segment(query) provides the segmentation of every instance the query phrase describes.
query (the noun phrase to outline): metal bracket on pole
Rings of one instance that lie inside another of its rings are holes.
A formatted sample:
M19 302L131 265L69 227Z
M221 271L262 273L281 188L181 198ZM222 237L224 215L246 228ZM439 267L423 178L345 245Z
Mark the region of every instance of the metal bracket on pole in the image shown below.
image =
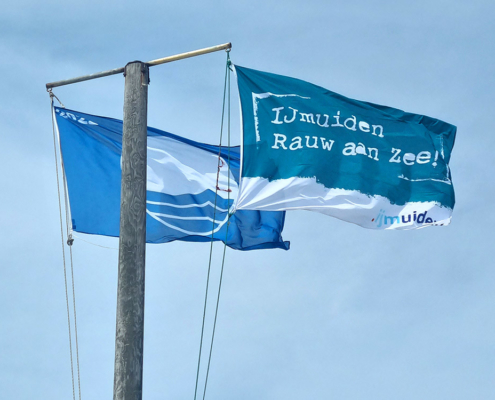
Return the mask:
M184 53L153 60L142 64L146 64L149 67L184 59L222 50L230 51L232 47L231 42L228 43L206 48ZM124 73L125 77L125 67L114 69L82 76L70 79L53 82L45 84L47 89L71 84L94 79L117 74Z

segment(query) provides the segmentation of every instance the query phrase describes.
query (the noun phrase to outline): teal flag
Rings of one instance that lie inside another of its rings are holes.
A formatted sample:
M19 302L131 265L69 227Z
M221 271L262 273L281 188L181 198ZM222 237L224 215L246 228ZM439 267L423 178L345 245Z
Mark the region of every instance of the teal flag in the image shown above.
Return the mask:
M282 210L301 209L316 211L372 229L409 229L433 225L446 225L450 223L455 200L449 164L457 127L440 120L388 107L351 99L310 83L297 79L236 66L242 117L242 162L241 179L236 209L278 211Z

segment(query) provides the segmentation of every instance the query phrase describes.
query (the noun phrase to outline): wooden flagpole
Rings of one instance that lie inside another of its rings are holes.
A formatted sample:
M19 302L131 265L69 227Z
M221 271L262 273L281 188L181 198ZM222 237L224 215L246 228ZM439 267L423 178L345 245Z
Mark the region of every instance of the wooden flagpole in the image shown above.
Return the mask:
M125 86L122 155L121 201L118 280L114 388L114 400L142 399L143 351L144 324L145 276L146 217L147 132L147 113L149 70L148 66L141 62L131 62L125 68Z

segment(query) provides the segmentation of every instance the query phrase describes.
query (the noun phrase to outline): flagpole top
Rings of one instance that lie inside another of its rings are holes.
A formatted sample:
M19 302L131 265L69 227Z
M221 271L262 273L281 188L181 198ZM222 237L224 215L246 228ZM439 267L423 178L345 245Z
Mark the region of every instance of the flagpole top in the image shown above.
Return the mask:
M231 41L227 43L223 44L206 48L184 53L179 54L158 59L150 61L146 64L149 66L153 66L161 64L175 61L187 58L193 57L210 53L222 50L230 51L232 47Z

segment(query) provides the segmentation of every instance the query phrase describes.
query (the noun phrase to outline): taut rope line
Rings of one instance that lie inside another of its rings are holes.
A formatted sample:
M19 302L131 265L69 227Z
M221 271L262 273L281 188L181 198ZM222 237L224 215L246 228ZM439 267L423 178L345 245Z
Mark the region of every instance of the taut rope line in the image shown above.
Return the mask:
M211 341L210 346L208 362L206 375L204 388L203 393L203 400L205 399L208 380L215 334L218 312L221 291L223 276L224 269L228 235L228 230L230 223L230 218L227 224L225 242L224 244L222 262L219 283L216 305L213 328ZM228 109L227 116L228 121L227 125L228 131L228 166L229 170L228 177L228 199L230 203L230 158L230 59L228 51L227 53L227 67L229 70L227 87L228 85L228 96L227 105Z
M225 109L227 87L230 82L229 68L230 64L229 50L227 50L227 60L225 74L222 113L219 146L218 160L217 179L216 183L214 209L213 224L210 246L209 260L206 284L201 334L196 378L194 400L196 400L202 351L206 313L210 276L213 247L214 237L214 228L216 213L216 209L219 186L219 174L222 161L221 158L221 152L223 132ZM230 203L230 165L228 162L228 203ZM227 109L229 113L228 118L230 124L230 104ZM216 313L213 330L213 337L214 335L216 320ZM230 147L229 147L228 159L230 163ZM228 234L228 227L231 221L228 221L226 235ZM207 379L206 377L204 390L206 390ZM225 249L227 245L225 242L224 255L225 260ZM229 100L230 98L230 85L229 87ZM210 348L210 358L211 360L211 346ZM222 274L223 272L223 261L222 263ZM208 371L209 369L210 361L208 363ZM229 137L229 146L230 146L230 135ZM218 309L218 299L217 301L217 311ZM230 125L229 126L229 136L230 134ZM205 397L205 391L202 396ZM226 236L226 243L228 237Z
M71 325L69 299L65 250L63 230L62 204L60 190L60 182L58 166L59 162L57 147L57 141L60 146L60 138L56 126L54 104L54 97L58 100L62 107L65 107L55 94L51 90L48 90L51 101L52 127L53 135L55 163L57 183L57 187L59 210L62 252L64 272L64 278L66 298L66 302L68 326L70 357L73 400L76 398L75 393L74 369L73 362ZM67 243L69 247L71 274L72 292L74 319L74 326L76 353L78 392L79 400L81 400L80 369L79 360L77 326L76 307L74 272L72 250L73 239L72 236L72 230L70 220L70 213L68 205L68 200L66 180L62 157L60 157L62 168L62 178L64 189L64 201L66 218Z

